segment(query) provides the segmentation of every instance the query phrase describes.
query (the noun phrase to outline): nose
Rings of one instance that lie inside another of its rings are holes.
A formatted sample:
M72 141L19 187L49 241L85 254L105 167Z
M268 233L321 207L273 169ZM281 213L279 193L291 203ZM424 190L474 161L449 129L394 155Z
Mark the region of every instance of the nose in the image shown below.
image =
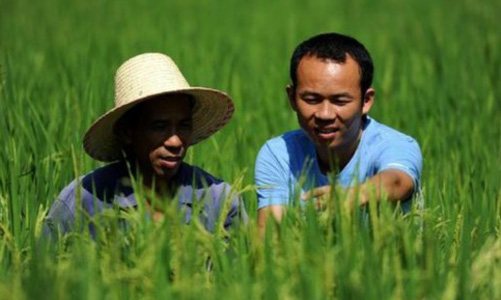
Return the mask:
M173 131L166 137L166 138L163 143L163 146L170 152L175 155L179 154L183 149L183 142L181 138L177 132Z
M326 100L323 100L319 105L318 109L315 113L315 117L319 120L327 121L331 121L335 119L336 117L336 113L335 109L333 105L330 101Z

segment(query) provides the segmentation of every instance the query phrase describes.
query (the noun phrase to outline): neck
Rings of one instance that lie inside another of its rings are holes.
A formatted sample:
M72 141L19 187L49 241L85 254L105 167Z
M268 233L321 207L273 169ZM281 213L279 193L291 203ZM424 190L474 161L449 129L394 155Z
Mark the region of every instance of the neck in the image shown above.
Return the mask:
M149 190L154 192L161 199L169 198L173 196L176 192L179 185L176 177L174 176L168 177L148 175L143 177L143 186Z
M133 163L129 161L132 176L141 181L143 186L147 191L154 192L157 197L164 199L172 197L176 192L179 185L179 180L177 174L169 175L159 176L155 174L150 170L145 170L137 163Z
M358 146L360 142L363 130L361 128L360 130L353 142L352 142L347 145L343 145L335 149L330 149L326 148L320 149L317 148L317 156L319 157L320 169L322 173L337 172L341 171L349 162L355 153Z

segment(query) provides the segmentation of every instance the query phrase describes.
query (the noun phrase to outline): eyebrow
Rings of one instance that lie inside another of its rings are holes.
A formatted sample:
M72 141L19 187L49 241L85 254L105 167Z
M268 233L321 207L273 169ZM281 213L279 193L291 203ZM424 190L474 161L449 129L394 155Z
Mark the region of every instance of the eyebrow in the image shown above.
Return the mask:
M151 123L169 123L173 121L172 119L160 118L155 119L151 120ZM183 122L190 122L194 119L191 116L190 117L182 119L175 121L180 123Z
M343 93L338 93L331 95L330 95L326 98L343 98L341 97L354 98L350 94L346 92L341 92ZM315 92L309 91L304 91L298 94L301 96L306 96L310 95L324 97L323 95Z

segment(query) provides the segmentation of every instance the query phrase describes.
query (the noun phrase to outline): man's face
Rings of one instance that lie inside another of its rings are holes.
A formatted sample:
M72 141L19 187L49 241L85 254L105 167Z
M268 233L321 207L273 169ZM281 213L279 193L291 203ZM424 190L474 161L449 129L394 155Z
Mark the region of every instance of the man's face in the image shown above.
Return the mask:
M141 109L136 121L136 126L129 129L127 134L130 148L134 156L138 163L143 176L150 177L170 178L175 175L186 153L192 131L192 109L187 95L167 95L162 98L151 100L145 103Z
M287 90L291 104L296 113L300 125L315 145L324 162L329 152L341 156L355 149L362 131L362 116L368 113L372 105L374 93L373 89L368 89L365 95L361 95L359 64L348 55L345 63L340 63L330 60L324 60L311 56L307 56L301 59L297 71L297 88L289 86Z

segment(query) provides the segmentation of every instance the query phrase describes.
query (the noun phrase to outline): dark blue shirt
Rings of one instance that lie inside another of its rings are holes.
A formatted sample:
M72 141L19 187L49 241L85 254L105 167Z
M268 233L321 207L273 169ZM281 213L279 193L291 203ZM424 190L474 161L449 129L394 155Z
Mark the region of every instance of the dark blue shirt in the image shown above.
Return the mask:
M101 167L82 177L73 181L63 189L49 211L44 227L44 233L49 235L59 230L63 234L73 230L77 208L77 195L79 195L81 208L87 215L92 216L100 212L117 206L121 209L131 209L137 206L134 191L130 183L129 171L126 164L122 162L118 162ZM225 218L224 227L228 228L239 218L246 222L247 216L238 193L232 192L229 184L196 167L183 163L175 177L179 186L176 197L180 210L184 212L183 221L186 223L190 222L195 201L202 201L203 208L199 216L207 231L213 231L216 223L219 219L224 200L231 197L231 206L226 216L220 216ZM89 230L92 236L95 236L94 224L89 223Z

